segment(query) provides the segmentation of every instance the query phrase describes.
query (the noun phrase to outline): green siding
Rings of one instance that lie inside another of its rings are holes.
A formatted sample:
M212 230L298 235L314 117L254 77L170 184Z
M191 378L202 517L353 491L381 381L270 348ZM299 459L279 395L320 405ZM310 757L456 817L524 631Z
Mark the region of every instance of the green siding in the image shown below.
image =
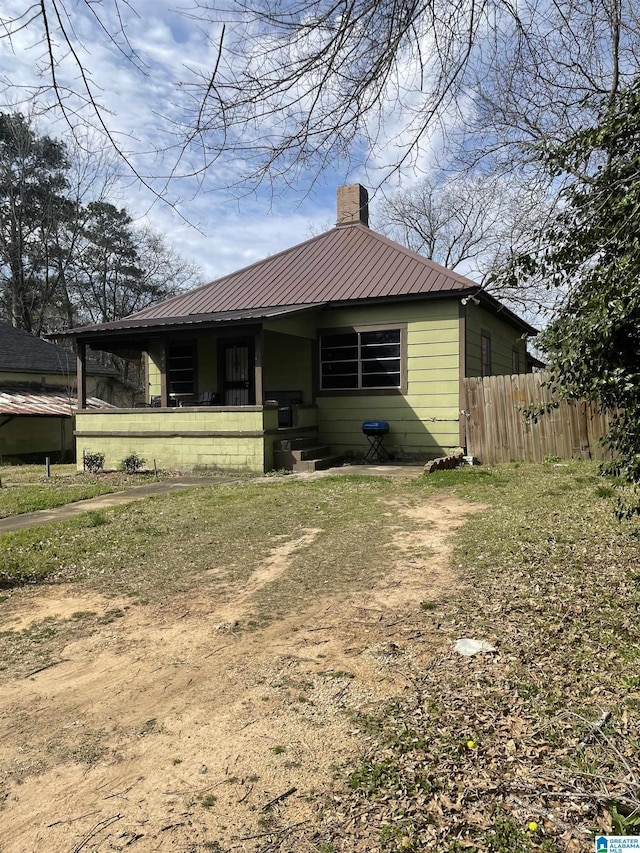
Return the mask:
M442 300L434 301L405 302L393 304L383 304L354 308L334 309L318 315L318 328L334 328L342 326L391 323L396 322L414 323L418 325L423 324L425 328L442 329L450 328L458 323L458 300Z
M73 453L73 430L71 418L45 417L18 417L0 427L0 457L15 456L26 456L34 454L55 456L57 459L63 448L66 458Z
M152 344L147 351L148 394L146 402L153 396L160 396L161 392L161 366L163 349L160 344Z
M210 391L218 391L218 355L217 338L211 333L199 335L197 339L197 380L199 393Z
M75 397L76 393L77 377L75 373L68 376L61 374L50 374L19 372L0 371L0 384L5 382L18 383L25 383L41 385L43 378L45 382L44 389L49 390L63 388ZM103 375L88 374L86 380L88 396L94 396L100 387L109 382L110 378ZM33 393L38 393L35 389ZM6 390L10 392L10 388Z
M513 373L513 349L517 348L520 355L520 372L524 373L526 369L526 343L522 338L522 332L498 317L477 306L470 304L467 307L466 334L466 377L477 377L482 375L481 366L481 333L485 331L489 332L491 338L492 368L491 375L501 375Z
M314 405L310 406L306 406L299 407L297 411L297 426L302 429L312 427L317 427L318 420L317 407Z
M335 452L363 454L369 445L361 430L362 422L371 419L387 420L390 425L390 433L385 439L385 447L397 457L413 457L428 458L449 452L459 446L459 300L444 300L435 302L412 302L333 311L320 318L321 327L328 328L404 323L407 327L407 394L318 396L318 423L321 437Z
M313 342L308 339L266 331L264 337L263 386L265 392L280 391L302 391L304 403L312 402L312 382Z
M313 311L309 311L290 317L285 317L278 319L266 320L263 325L264 330L311 339L315 339L318 322L319 312Z
M46 374L38 372L12 371L0 371L0 382L41 383L44 377L46 384L56 386L66 386L75 387L76 383L76 376L75 372L71 374Z

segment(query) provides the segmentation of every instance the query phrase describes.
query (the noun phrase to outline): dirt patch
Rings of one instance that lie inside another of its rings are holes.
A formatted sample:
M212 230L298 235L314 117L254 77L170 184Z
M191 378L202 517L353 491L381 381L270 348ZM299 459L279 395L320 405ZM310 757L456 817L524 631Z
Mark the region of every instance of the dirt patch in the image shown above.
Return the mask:
M303 611L256 631L239 630L252 608L252 595L266 583L289 570L289 558L321 532L313 528L277 546L245 585L225 593L222 603L200 589L154 606L129 607L120 617L67 644L59 661L28 678L10 680L0 698L0 764L4 807L0 814L1 853L22 853L26 850L69 851L259 850L278 828L312 821L321 795L330 790L335 766L363 748L362 734L354 726L352 713L371 708L403 687L402 660L408 656L429 660L443 642L418 605L454 588L456 579L449 566L450 533L473 508L450 498L437 497L421 506L394 506L389 533L401 547L401 558L368 591L325 597ZM80 611L106 612L115 605L111 600L54 587L14 592L6 624L14 631L48 617L67 619Z
M248 582L244 584L241 590L234 595L232 603L225 608L219 607L216 611L226 620L218 627L223 628L231 628L247 614L247 605L251 598L256 593L268 583L280 577L289 568L291 556L298 550L308 545L323 531L319 528L303 530L303 535L274 548L271 553L253 574Z
M378 602L391 610L396 607L404 608L424 602L435 602L442 594L451 592L455 587L455 578L450 564L451 534L464 523L470 513L479 511L482 507L469 504L452 497L445 499L431 499L428 503L408 507L398 506L397 510L401 516L411 519L416 527L408 530L401 524L393 537L393 543L403 554L398 570L377 585L375 593ZM425 586L425 577L430 579Z
M121 603L103 596L90 594L79 595L75 586L63 585L51 589L47 595L43 595L39 587L12 593L0 607L0 630L17 632L29 629L34 624L48 619L59 620L66 620L78 615L89 613L103 614Z

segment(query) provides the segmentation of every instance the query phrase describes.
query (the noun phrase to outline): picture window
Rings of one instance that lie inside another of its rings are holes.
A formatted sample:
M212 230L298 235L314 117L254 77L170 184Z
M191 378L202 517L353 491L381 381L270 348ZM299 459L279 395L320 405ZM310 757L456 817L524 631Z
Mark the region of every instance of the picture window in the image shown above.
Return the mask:
M401 328L371 330L330 332L321 334L320 341L320 390L351 390L398 389L402 386Z

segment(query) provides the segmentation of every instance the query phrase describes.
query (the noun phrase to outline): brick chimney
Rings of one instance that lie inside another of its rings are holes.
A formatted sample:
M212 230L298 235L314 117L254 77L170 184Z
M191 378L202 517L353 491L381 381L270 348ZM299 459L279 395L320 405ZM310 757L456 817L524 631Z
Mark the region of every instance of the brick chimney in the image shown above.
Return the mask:
M356 223L360 223L368 227L368 194L366 189L358 183L352 185L340 186L337 190L337 226L349 225Z

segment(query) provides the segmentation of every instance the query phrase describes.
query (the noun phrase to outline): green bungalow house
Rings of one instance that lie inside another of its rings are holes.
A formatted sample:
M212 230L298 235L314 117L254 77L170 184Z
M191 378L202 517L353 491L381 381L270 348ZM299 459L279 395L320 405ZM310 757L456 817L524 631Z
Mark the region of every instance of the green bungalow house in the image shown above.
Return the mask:
M368 193L359 185L339 187L336 228L231 274L118 321L66 331L77 341L80 409L75 420L78 460L84 450L105 453L108 468L134 452L163 468L189 469L198 466L259 472L285 467L307 470L332 464L337 457L363 456L369 448L361 424L374 418L390 424L383 446L397 459L427 460L448 453L464 444L461 392L463 377L527 372L526 338L536 331L468 279L410 251L368 228ZM91 411L86 408L86 363L88 347L144 362L148 395L140 407Z

